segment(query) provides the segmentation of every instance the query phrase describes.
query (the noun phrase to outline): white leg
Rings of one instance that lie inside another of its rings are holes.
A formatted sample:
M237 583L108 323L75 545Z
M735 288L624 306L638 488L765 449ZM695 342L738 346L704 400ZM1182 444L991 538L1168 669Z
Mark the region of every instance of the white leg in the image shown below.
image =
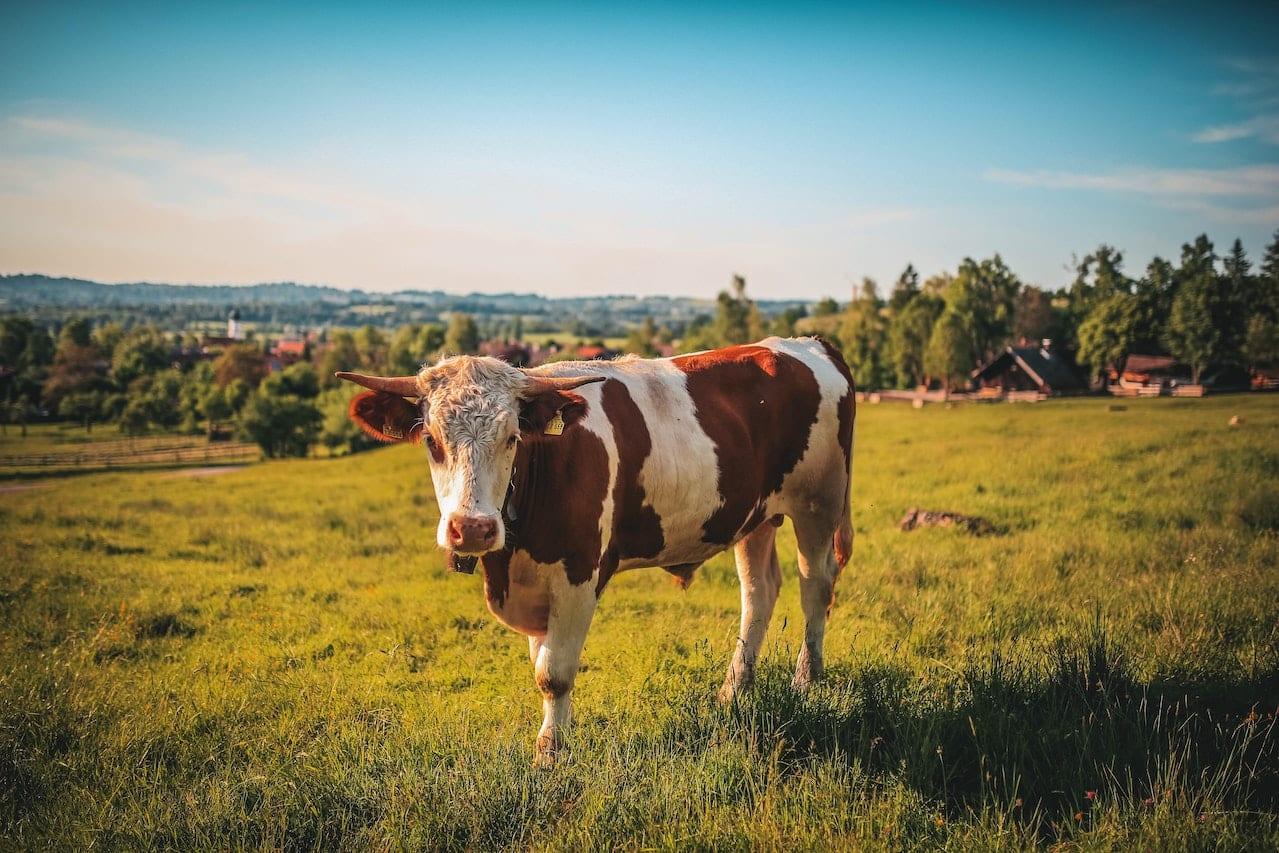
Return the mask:
M738 639L732 661L719 695L720 701L729 702L741 690L751 686L760 649L770 621L781 585L781 574L774 543L777 528L770 522L765 522L735 546L735 557L739 578L741 601L741 619Z
M544 638L530 640L530 653L534 658L535 681L543 696L544 719L536 741L535 764L546 765L553 763L555 755L571 722L571 694L579 664L581 654L596 604L594 580L575 586L564 579L553 587L547 632Z

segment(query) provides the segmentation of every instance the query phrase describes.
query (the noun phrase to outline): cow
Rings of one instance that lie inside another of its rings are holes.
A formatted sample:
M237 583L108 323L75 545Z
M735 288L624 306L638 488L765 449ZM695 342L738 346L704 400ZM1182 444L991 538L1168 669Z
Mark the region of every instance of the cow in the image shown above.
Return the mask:
M470 572L481 563L488 608L500 622L527 637L536 686L543 695L544 718L535 743L535 764L551 764L570 723L570 701L581 654L598 599L617 571L660 566L686 588L702 561L733 547L741 591L741 620L736 646L719 697L728 702L750 684L782 579L774 538L784 516L791 518L797 540L800 596L806 625L792 684L801 690L821 676L823 641L835 583L851 552L850 490L855 408L853 379L841 354L820 338L771 339L669 358L557 363L524 370L490 357L454 356L424 367L416 375L389 378L342 372L335 375L369 389L351 400L349 416L374 439L424 445L440 513L435 539L455 571Z

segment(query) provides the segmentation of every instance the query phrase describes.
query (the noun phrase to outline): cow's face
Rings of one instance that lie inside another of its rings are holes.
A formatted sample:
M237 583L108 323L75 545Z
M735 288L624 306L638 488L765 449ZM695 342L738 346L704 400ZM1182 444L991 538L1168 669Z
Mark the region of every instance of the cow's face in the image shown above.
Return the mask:
M510 486L521 439L531 434L541 434L557 414L568 424L584 410L583 400L569 389L604 377L556 378L536 377L493 358L463 356L446 359L413 377L385 378L345 374L337 375L373 389L353 399L349 414L366 433L382 441L417 441L425 446L441 517L437 531L438 547L471 557L504 548L507 540L502 510Z

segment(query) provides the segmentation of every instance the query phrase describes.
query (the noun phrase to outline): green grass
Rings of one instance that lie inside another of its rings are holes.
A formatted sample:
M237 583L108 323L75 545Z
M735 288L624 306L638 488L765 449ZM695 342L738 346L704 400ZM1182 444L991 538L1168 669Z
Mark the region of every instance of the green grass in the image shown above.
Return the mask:
M857 422L854 560L840 582L827 643L828 681L801 698L786 685L801 629L789 525L780 540L786 579L759 685L740 705L722 709L713 700L735 638L738 593L730 556L713 559L684 593L657 570L623 574L607 589L586 647L574 703L578 724L566 759L550 772L528 766L541 708L522 640L487 615L478 577L446 574L433 544L436 509L420 452L402 447L341 459L267 463L211 479L169 479L147 472L66 478L0 498L0 831L13 847L447 848L909 848L1274 849L1279 831L1279 395L1201 400L1138 400L1113 413L1105 400L957 407L861 406ZM895 523L910 505L985 515L1004 532L982 539L943 529L899 533Z

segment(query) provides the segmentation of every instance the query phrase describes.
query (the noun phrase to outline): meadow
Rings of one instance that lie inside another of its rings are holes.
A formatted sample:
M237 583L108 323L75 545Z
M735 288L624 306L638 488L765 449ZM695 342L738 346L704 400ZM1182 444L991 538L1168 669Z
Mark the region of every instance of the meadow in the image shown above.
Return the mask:
M448 575L433 544L436 510L421 450L403 446L337 459L267 462L214 477L172 478L151 470L55 478L0 499L0 848L398 849L402 848L921 849L1276 849L1279 833L1279 394L1185 400L1065 400L1033 405L860 406L855 447L854 558L839 584L827 642L828 680L801 697L787 686L801 625L789 524L780 539L785 581L759 685L736 706L714 702L736 635L739 592L730 554L711 560L685 592L658 570L624 573L607 588L587 644L575 697L576 729L565 758L550 771L529 766L541 708L522 640L486 613L479 576ZM897 530L897 520L912 506L983 515L998 531L979 538L954 529Z

